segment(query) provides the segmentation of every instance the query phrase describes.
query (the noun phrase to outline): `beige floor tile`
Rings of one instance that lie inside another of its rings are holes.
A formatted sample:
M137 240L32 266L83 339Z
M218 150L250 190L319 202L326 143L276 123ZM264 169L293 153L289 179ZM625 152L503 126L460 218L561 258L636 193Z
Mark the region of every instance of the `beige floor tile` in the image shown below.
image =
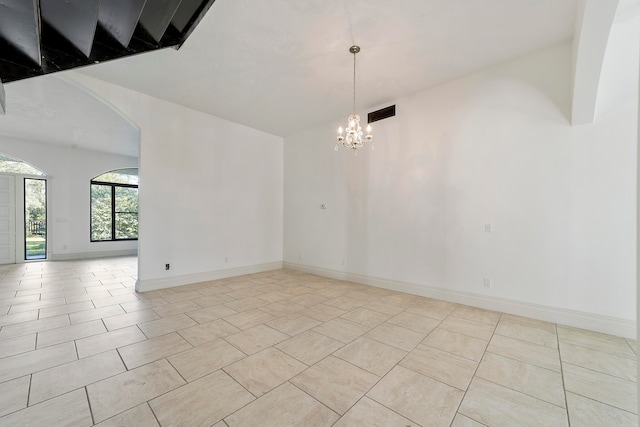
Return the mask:
M176 293L166 295L163 298L173 305L176 303L182 302L190 300L194 300L203 297L203 295L196 291L183 291L182 287L175 288Z
M420 345L404 359L400 363L400 365L419 373L462 390L466 390L470 381L474 374L478 363L468 359L423 345Z
M264 301L254 297L248 297L239 299L229 302L223 304L237 312L243 312L248 310L257 308L258 307L267 305L268 303Z
M289 301L281 301L279 302L272 303L260 307L261 310L269 313L275 316L280 317L299 312L306 309L306 307L302 305L293 303Z
M283 341L289 338L287 335L265 325L259 325L257 326L226 337L223 339L225 340L248 355L256 353L267 348Z
M328 356L289 381L339 414L344 414L352 406L378 381L379 377L340 359L332 356Z
M184 314L179 314L177 315L139 324L138 326L147 337L151 338L194 326L198 325L194 320Z
M37 309L42 309L47 307L60 306L65 306L66 302L64 297L60 297L58 298L48 299L27 303L12 305L9 314L14 314L27 311L31 311Z
M35 349L36 341L36 334L30 334L0 341L0 358L11 356L18 354L27 352Z
M340 297L329 300L324 303L324 304L346 311L350 311L362 306L362 305L366 305L367 301L363 301L351 298L344 296L340 296Z
M34 320L38 320L38 310L29 311L13 314L9 314L0 316L0 327L4 327L8 325L17 324Z
M606 353L596 350L565 343L560 343L560 352L563 362L582 367L635 382L637 379L637 358Z
M559 353L557 350L523 341L498 335L494 335L489 344L486 351L503 356L511 358L558 372L560 372L560 362Z
M141 310L119 315L104 318L103 321L108 330L110 331L158 319L160 318L153 310L149 309L145 310Z
M300 426L329 427L338 419L338 415L319 402L288 382L273 390L224 419L228 427L253 427L257 425L264 427L293 426Z
M315 331L344 343L348 343L365 334L370 328L366 326L359 324L340 318L337 318L326 322L312 329Z
M502 319L497 326L495 333L501 335L556 349L558 348L558 340L555 332L550 332L540 328L526 325L506 319Z
M472 321L479 323L484 323L493 326L497 324L501 317L501 314L502 313L464 305L459 305L451 314L451 316L457 317Z
M479 362L483 355L488 343L487 341L450 331L445 329L437 328L424 339L422 343L431 347L451 353Z
M458 413L455 417L453 422L450 427L486 427L482 424L474 420Z
M481 323L451 316L448 317L440 323L439 327L445 329L465 335L485 340L489 340L492 336L494 332L494 326L483 323Z
M107 332L101 319L92 321L86 322L40 332L37 335L37 348L41 348L65 342L83 338Z
M153 413L146 402L129 410L108 419L96 425L96 427L160 427Z
M79 427L90 426L93 424L91 414L84 389L80 389L29 407L0 418L0 425L7 426L67 426Z
M348 320L355 323L360 324L369 328L373 328L388 320L392 316L376 311L360 307L353 310L342 315L341 318Z
M175 426L184 425L187 419L189 425L198 426L211 426L253 400L253 396L249 393L224 372L217 371L150 401L150 405L161 424Z
M443 320L451 314L455 310L457 306L456 304L447 302L430 299L423 299L417 302L414 300L406 310L408 312L439 320Z
M239 350L223 340L219 340L206 343L194 348L169 357L168 360L186 380L190 382L213 372L239 360L247 356Z
M259 309L252 309L246 311L224 317L224 320L241 329L248 329L265 323L275 318L276 317Z
M68 314L72 325L73 324L76 324L89 321L118 315L125 314L125 311L118 305L112 305L110 306L77 312Z
M0 383L55 366L63 364L77 359L75 347L72 341L64 343L8 357L1 360L0 367Z
M388 323L384 323L370 331L364 336L375 340L398 348L405 351L410 351L419 343L424 339L426 334L422 334L399 326Z
M37 372L32 375L29 399L30 406L31 405L74 390L123 372L126 370L119 356L115 350L106 352Z
M224 294L236 300L241 300L246 298L250 298L261 294L262 292L252 288L252 287L248 286L248 287L241 288L227 292Z
M119 348L118 351L127 368L129 370L148 363L154 361L173 355L194 347L178 334L174 332Z
M267 349L238 361L224 368L224 370L256 397L263 395L306 369L306 365L278 350L273 348L267 348Z
M529 326L538 328L543 329L551 333L556 334L556 325L553 323L535 319L520 316L516 315L503 313L501 319L507 320Z
M0 417L10 413L27 407L30 381L30 377L28 375L8 381L0 383Z
M565 407L565 399L562 375L556 372L512 359L496 355L488 352L483 359L475 376L532 396L561 407Z
M552 426L569 426L565 409L559 407L511 389L481 379L476 377L471 384L459 408L460 413L487 426L506 427L518 426L527 427Z
M106 298L112 295L110 293L108 290L101 291L88 293L87 294L84 290L82 294L79 294L65 297L67 303L74 303L84 301L88 301L93 299L102 298Z
M181 314L201 309L200 305L193 301L182 301L163 305L155 306L152 310L159 316L164 318L171 317Z
M638 425L638 419L637 415L573 393L567 393L567 402L570 422L572 426L591 427L633 426Z
M238 328L221 319L216 320L205 323L178 331L179 334L194 346L196 346L222 338L241 331Z
M413 426L412 422L393 411L366 397L363 397L344 415L340 419L333 427L341 427L366 426L366 427Z
M373 301L366 304L362 307L369 309L385 314L392 316L396 315L403 311L404 311L404 307L398 306L377 301Z
M126 294L128 295L123 295L106 298L98 298L92 300L96 308L104 307L105 306L119 304L126 303L134 301L139 301L136 295L132 294Z
M228 302L234 301L234 299L226 295L220 294L215 295L205 296L192 300L200 306L204 308L214 306L221 305Z
M332 306L322 303L313 306L305 310L304 313L307 316L311 317L320 321L325 322L340 316L347 312Z
M344 344L327 336L311 331L307 331L299 335L274 346L282 351L310 366L321 360L343 346Z
M409 307L416 303L416 297L413 295L397 292L399 293L394 293L380 298L379 301L388 304L399 306L405 308Z
M371 398L409 419L422 425L449 426L464 395L462 391L405 368L397 366L366 395Z
M635 354L626 340L622 338L586 330L559 325L557 328L559 341L562 342L589 348L600 351L624 356L635 357Z
M303 295L298 295L290 298L287 300L293 303L302 305L306 307L311 307L321 303L325 302L329 299L318 295L310 294L305 294Z
M407 355L407 352L364 337L360 337L354 341L334 353L334 356L338 357L370 372L381 377L391 370L403 357Z
M39 318L42 319L55 316L88 310L94 309L95 307L91 301L84 301L68 304L60 305L53 307L41 308L40 311Z
M208 307L192 311L186 312L185 314L197 322L202 324L208 322L238 313L230 308L223 305L214 305Z
M576 366L570 364L562 363L565 386L565 390L604 403L635 414L637 411L637 386L635 382L625 380L598 372Z
M423 334L429 334L433 329L437 327L440 321L435 319L407 312L402 312L389 319L388 323L394 324L414 331Z
M315 319L309 317L302 314L295 313L275 319L266 323L266 325L286 334L290 336L295 336L320 324L321 322Z
M79 358L83 358L109 350L135 343L141 341L148 339L140 330L137 326L131 326L129 327L77 340L76 341L77 352Z
M59 328L70 324L68 315L61 315L58 316L42 319L27 321L3 326L0 332L0 340L4 340L10 338L30 334L47 330Z
M115 415L168 392L179 387L185 383L178 373L167 361L163 359L117 375L90 385L86 388L95 422L100 422Z

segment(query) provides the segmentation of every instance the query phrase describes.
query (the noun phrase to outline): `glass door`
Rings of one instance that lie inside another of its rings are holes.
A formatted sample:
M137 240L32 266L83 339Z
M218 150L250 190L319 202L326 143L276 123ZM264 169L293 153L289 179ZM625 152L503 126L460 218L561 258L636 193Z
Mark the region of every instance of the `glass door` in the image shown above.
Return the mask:
M46 259L47 247L46 243L47 241L47 195L46 180L33 178L24 178L24 202L25 208L24 212L25 224L25 260L31 260Z

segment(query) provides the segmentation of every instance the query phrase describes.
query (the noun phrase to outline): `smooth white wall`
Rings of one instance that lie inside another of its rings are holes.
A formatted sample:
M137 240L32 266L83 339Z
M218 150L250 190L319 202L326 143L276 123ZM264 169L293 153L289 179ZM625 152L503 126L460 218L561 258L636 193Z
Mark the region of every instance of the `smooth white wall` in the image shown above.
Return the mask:
M283 138L275 136L72 72L71 78L85 85L114 105L141 129L140 176L139 290L182 284L215 276L215 272L265 265L281 265L282 258L283 162ZM170 271L165 270L165 263L172 265Z
M94 256L135 253L137 246L137 241L107 242L90 242L90 180L99 174L115 169L137 167L138 158L87 150L68 148L60 145L26 140L7 136L0 136L0 152L22 160L45 172L48 178L49 205L48 209L49 223L48 246L51 259L70 259Z
M375 151L360 150L357 158L349 151L332 151L336 127L344 124L345 117L285 139L284 261L329 272L341 272L434 288L563 309L567 309L630 320L635 318L635 233L636 109L631 102L602 116L596 124L573 127L568 123L570 101L571 45L565 44L481 71L421 93L387 103L396 104L397 116L374 124ZM493 280L489 290L483 286L484 277ZM485 224L493 224L493 233L485 233ZM326 203L329 209L321 210L320 203Z

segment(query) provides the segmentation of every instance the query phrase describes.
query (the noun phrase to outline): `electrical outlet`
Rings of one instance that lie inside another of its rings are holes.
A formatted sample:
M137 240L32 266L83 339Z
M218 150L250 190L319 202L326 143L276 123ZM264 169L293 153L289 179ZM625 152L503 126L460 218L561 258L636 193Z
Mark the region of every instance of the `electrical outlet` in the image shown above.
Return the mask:
M491 288L491 284L492 280L489 278L484 278L483 281L483 286L486 288Z
M486 233L492 233L492 224L485 224L484 228Z
M342 261L342 265L345 266L346 266L346 259L343 259Z
M165 265L165 270L170 270L170 265L171 264L167 263Z
M327 205L326 203L322 203L321 205L321 209L327 209Z
M304 259L304 254L301 252L299 255L299 259L301 260Z
M228 257L225 257L224 259L225 263L228 263Z

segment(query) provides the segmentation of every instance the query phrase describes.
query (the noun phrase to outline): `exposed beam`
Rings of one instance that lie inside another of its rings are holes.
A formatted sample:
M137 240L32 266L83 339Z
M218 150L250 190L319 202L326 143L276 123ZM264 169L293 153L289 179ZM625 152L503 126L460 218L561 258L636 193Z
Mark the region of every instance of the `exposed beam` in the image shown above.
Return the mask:
M572 125L578 125L592 123L595 119L596 103L601 73L607 45L619 2L619 0L581 0L575 30L573 52L573 80Z
M140 17L140 23L144 28L153 38L156 42L160 42L180 5L182 0L147 0L147 1Z

